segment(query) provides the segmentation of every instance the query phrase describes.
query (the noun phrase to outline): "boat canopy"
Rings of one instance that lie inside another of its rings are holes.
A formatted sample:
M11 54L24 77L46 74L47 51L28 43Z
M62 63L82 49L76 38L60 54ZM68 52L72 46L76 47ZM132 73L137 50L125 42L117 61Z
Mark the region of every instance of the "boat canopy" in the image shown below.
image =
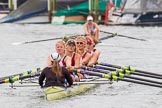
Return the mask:
M87 1L85 2L80 4L76 6L70 7L68 9L64 9L56 12L55 14L54 12L54 16L65 16L63 15L68 16L75 16L80 15L87 16L89 13L89 2ZM104 15L105 14L106 6L108 2L107 0L99 0L98 9L99 14L103 14Z
M139 13L154 12L158 12L162 11L162 0L127 0L127 1L124 8L123 13Z

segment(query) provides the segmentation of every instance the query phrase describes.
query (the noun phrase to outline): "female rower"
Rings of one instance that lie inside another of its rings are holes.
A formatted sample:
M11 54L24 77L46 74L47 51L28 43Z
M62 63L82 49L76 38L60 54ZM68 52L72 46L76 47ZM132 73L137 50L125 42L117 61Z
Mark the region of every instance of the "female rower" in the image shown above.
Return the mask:
M40 76L39 77L39 85L42 87L56 86L67 87L67 82L69 87L70 86L73 84L73 81L68 71L65 67L61 67L59 64L59 59L58 61L57 56L56 54L52 56L54 57L50 59L52 60L51 61L52 63L50 67L48 67L44 68ZM44 79L46 79L45 84L43 84Z
M81 36L78 36L76 39L77 47L76 51L79 55L80 53L81 59L80 57L81 62L80 60L81 64L82 65L87 65L91 57L92 56L88 53L87 53L86 49L86 45L87 45L85 37Z
M57 50L57 56L58 54L57 58L59 61L60 66L68 67L71 66L71 58L65 55L65 42L61 40L62 41L58 41L55 46L56 52ZM53 53L49 55L47 61L47 66L51 66L52 62L51 61L51 57L52 59L54 54L55 56L55 53Z
M80 66L80 55L79 54L75 52L76 48L76 44L74 40L73 39L69 39L66 43L66 47L65 54L71 58L71 65L72 66L68 67L72 74L73 81L79 81L79 79L77 75L75 74L77 73L73 73L73 71L75 68L79 68Z
M92 38L90 37L86 37L87 39L86 38L87 44L87 50L89 54L90 52L91 58L88 63L88 65L91 65L96 64L97 61L100 55L100 51L94 48L95 46L95 44Z
M91 38L93 38L95 43L98 43L99 33L99 27L97 23L93 22L93 17L92 16L88 16L87 19L87 21L84 25L84 30L86 35L91 36L93 37Z

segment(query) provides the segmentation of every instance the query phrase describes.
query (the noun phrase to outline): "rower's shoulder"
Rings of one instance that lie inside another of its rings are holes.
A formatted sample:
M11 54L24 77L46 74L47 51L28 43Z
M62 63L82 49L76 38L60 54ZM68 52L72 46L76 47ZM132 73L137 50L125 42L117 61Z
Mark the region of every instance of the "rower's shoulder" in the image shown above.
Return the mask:
M93 24L98 27L98 25L95 21Z

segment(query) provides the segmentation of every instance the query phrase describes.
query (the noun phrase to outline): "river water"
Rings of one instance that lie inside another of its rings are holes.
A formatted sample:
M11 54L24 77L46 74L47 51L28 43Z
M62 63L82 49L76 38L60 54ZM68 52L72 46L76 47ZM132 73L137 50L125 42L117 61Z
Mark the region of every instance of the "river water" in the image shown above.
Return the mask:
M47 101L42 98L42 94L41 90L39 86L31 87L17 87L13 89L8 86L11 84L0 84L0 99L1 107L6 108L45 108L45 107L50 108L85 108L89 107L94 108L151 108L162 108L162 89L153 87L136 84L134 84L127 82L118 81L113 83L112 85L107 84L101 85L95 89L80 95L55 101ZM1 51L0 54L1 61L0 64L0 77L14 74L23 72L27 70L35 69L38 67L44 67L46 64L46 59L49 53L56 51L54 49L55 41L49 41L36 43L32 43L17 45L13 44L17 42L22 42L38 40L65 36L68 35L72 35L83 34L83 25L51 25L47 24L39 25L40 24L35 25L4 24L0 24L0 34L1 32L0 41L1 39L0 46ZM121 26L110 26L106 27L100 24L100 28L105 31L109 31L137 38L145 39L146 41L133 40L128 38L116 37L101 41L103 42L95 47L101 50L101 56L99 60L106 63L116 64L122 66L126 65L130 65L138 69L162 74L162 35L162 27L143 27ZM100 33L100 38L108 35L104 33Z

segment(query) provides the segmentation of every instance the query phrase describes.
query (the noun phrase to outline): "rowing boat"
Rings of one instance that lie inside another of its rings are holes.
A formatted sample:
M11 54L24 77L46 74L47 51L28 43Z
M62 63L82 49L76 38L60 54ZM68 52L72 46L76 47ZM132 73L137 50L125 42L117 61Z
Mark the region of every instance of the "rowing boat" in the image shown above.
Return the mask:
M89 90L93 88L97 87L97 84L86 84L82 85L75 85L71 87L67 88L60 87L56 86L46 88L43 90L45 95L45 97L48 101L61 99L67 97L78 95L82 93L84 93Z
M66 88L56 86L50 87L43 89L43 91L45 95L45 99L49 101L54 100L56 100L64 98L73 96L81 94L86 92L92 89L97 87L99 84L98 82L98 84L94 81L99 81L99 79L91 80L93 79L89 80L91 79L85 79L85 80L81 82L77 82L75 83L74 81L74 85L72 87ZM106 84L110 83L110 82L108 79Z

